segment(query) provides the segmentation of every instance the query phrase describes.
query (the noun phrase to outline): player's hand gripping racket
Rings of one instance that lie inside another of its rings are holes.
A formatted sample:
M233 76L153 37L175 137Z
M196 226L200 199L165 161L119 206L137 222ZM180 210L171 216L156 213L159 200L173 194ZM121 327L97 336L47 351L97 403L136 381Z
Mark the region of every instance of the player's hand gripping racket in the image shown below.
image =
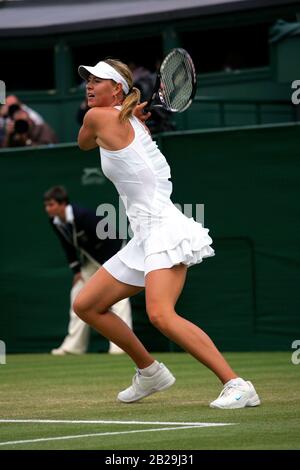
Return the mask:
M196 76L194 64L189 54L183 49L177 48L174 49L166 56L161 65L151 97L146 107L147 111L152 107L161 107L172 112L183 112L190 106L194 97L196 90Z

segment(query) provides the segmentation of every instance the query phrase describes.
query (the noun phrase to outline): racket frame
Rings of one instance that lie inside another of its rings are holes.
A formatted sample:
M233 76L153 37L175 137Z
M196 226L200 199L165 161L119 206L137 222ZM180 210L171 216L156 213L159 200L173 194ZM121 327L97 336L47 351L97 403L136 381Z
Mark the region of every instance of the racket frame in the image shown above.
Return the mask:
M160 107L165 109L171 112L178 112L180 113L186 110L191 104L196 93L197 87L197 79L194 64L190 56L187 51L181 48L175 48L170 51L163 61L157 74L156 81L152 91L151 97L148 101L148 103L146 107L146 111L149 111L151 106L154 107ZM192 78L192 92L189 100L185 106L180 111L176 109L170 108L167 104L161 89L163 71L171 56L178 51L183 55L184 55L187 60L190 69L189 71ZM153 101L158 96L162 104L156 104L152 105Z

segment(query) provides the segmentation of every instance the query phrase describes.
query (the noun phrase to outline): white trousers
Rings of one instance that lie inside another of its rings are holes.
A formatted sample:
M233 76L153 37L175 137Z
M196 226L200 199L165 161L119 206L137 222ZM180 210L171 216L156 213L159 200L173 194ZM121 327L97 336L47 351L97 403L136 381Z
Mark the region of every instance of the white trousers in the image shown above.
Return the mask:
M69 353L74 354L84 354L88 348L90 333L90 327L77 316L72 307L74 301L77 295L90 278L90 277L100 268L91 262L87 262L81 269L81 273L83 280L78 281L71 289L70 298L71 305L70 308L70 318L68 328L68 333L59 348L60 348ZM113 305L110 310L118 316L132 329L132 318L130 300L126 298ZM123 352L118 346L111 342L109 342L109 348L108 352L114 354L121 353Z

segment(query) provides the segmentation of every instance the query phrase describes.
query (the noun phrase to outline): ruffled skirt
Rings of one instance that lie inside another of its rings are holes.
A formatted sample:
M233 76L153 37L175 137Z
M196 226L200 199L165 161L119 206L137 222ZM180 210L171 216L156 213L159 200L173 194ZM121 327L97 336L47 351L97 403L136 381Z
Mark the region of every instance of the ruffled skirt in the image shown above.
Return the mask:
M154 217L151 224L147 224L147 226L140 227L135 223L134 237L128 243L125 247L103 265L113 276L122 282L133 285L140 286L144 286L145 282L144 278L147 273L157 269L170 268L181 263L189 267L196 264L201 263L204 258L214 256L215 252L211 246L213 242L211 238L208 234L209 230L193 219L187 217L183 214L173 205L166 208L158 217Z

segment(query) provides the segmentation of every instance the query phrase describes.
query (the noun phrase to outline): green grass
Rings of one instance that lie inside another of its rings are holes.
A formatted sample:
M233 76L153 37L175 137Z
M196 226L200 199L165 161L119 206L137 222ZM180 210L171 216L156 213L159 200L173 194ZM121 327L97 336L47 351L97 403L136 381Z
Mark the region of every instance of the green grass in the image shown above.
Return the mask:
M247 449L300 449L300 396L299 392L300 366L291 364L291 353L267 353L229 353L225 355L234 369L244 378L252 380L263 402L260 407L237 410L216 410L208 408L208 403L217 397L221 389L219 382L211 372L184 353L160 353L155 356L170 368L177 378L175 385L165 392L155 394L138 403L126 405L116 401L116 393L130 384L134 369L128 357L103 354L92 354L81 356L53 357L49 355L8 355L6 365L0 365L0 399L1 419L44 419L150 421L236 423L232 426L199 428L111 435L8 445L0 446L0 450L9 449L65 449L148 450ZM13 441L87 434L167 427L151 424L82 424L0 423L0 443Z

